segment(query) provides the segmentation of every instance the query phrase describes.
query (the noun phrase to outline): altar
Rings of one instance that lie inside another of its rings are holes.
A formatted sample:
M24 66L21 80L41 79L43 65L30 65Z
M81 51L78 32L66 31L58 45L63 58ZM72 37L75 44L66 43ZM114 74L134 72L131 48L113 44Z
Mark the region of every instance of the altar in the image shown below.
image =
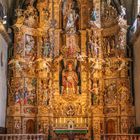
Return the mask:
M87 140L89 139L85 137L88 132L88 130L86 129L81 129L77 130L79 129L75 130L62 129L58 129L54 130L55 134L56 132L57 138L61 138L62 139L63 138L65 140L65 139L72 140L77 140L82 139L83 140Z

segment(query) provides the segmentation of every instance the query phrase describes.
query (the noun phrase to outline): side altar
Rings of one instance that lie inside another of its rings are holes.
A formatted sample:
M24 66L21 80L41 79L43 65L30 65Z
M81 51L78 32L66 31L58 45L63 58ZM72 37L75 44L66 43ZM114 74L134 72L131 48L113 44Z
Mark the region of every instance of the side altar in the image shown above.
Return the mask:
M26 133L30 134L37 133L45 133L49 138L56 139L92 139L99 140L102 133L120 133L124 134L133 133L135 122L135 118L133 102L133 98L131 94L130 77L130 64L132 60L127 56L128 52L126 42L126 37L127 27L124 14L119 15L114 7L109 2L80 0L55 0L53 1L40 0L31 2L16 10L17 20L13 26L14 36L13 56L9 61L8 97L7 114L7 127L8 133Z

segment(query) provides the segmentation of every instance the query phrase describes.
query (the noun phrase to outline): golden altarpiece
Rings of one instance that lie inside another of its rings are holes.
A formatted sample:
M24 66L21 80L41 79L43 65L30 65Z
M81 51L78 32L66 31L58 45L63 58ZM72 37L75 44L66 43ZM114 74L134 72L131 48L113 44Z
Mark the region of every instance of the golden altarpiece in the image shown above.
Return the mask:
M129 65L131 61L127 56L126 36L127 28L126 22L122 13L119 17L115 8L111 6L109 1L91 0L55 0L53 1L41 0L34 3L30 2L25 9L16 9L17 19L13 26L14 32L14 54L9 63L9 73L8 87L9 91L8 95L7 118L7 125L8 133L44 133L53 139L63 138L82 139L92 139L99 140L102 133L133 133L133 129L135 125L134 109L132 102L129 73Z

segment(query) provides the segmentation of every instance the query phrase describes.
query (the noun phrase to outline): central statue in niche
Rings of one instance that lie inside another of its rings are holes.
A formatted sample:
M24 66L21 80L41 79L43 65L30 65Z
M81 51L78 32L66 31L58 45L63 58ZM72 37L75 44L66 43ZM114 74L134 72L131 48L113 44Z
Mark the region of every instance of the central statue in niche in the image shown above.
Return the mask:
M73 97L78 97L74 95L82 94L81 93L81 86L80 67L80 63L77 59L78 54L80 54L80 49L79 36L80 34L78 33L79 27L80 11L79 6L77 0L62 0L62 19L63 35L63 39L66 41L63 41L62 45L60 48L61 55L63 56L63 60L60 63L60 93L64 95L66 97L70 96Z
M69 61L67 64L66 69L63 70L62 75L62 93L65 94L76 94L77 92L78 82L78 78L77 74L74 69L74 67L73 69L74 65L72 61Z

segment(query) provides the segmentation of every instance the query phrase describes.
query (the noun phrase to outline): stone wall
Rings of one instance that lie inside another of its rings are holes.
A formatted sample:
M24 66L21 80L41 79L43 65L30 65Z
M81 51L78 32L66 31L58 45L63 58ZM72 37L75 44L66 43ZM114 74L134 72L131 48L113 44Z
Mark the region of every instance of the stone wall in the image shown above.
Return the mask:
M5 122L6 124L5 120L6 114L6 110L7 94L7 44L1 35L0 36L0 129L1 127L0 132L1 134L1 130L5 130L2 128L5 128Z
M123 0L122 4L123 2L123 4L126 8L127 18L129 26L130 25L132 25L132 23L133 23L135 19L137 14L137 12L138 8L137 10L138 0Z

